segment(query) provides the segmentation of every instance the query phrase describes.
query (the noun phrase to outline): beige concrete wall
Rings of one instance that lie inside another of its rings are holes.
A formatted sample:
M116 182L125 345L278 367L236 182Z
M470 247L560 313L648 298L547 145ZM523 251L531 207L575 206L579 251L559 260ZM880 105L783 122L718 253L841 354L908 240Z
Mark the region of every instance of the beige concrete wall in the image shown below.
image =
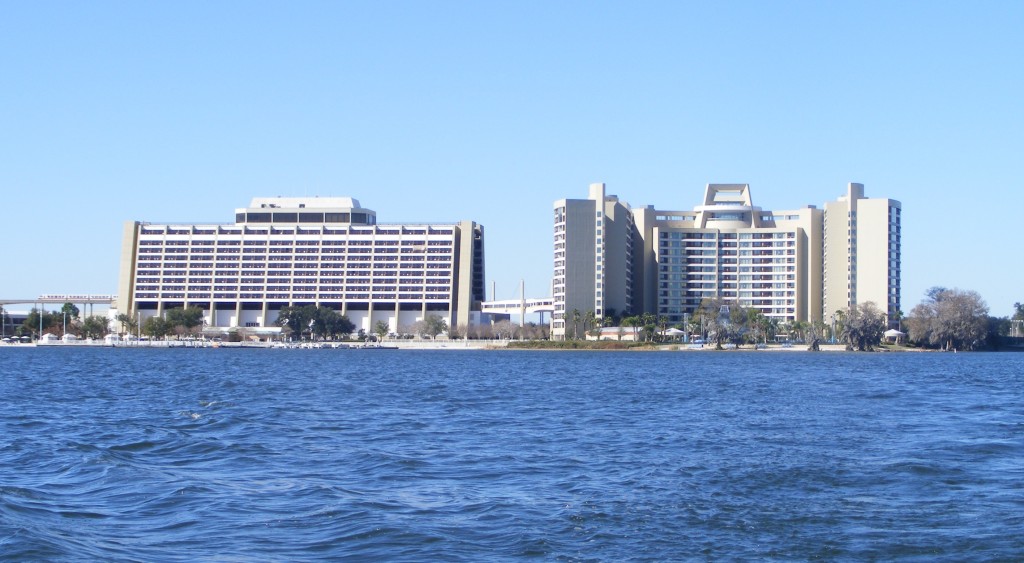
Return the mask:
M898 276L899 266L893 267L890 261L900 261L890 249L890 206L900 207L899 202L885 198L865 198L863 184L850 183L844 196L825 204L824 246L826 253L824 264L824 318L829 319L836 310L842 310L854 304L873 302L884 312L897 305L890 303L890 279Z
M850 304L849 294L852 290L852 282L849 271L851 255L848 241L851 229L849 223L850 202L843 200L827 202L824 206L824 218L823 241L824 254L823 271L823 316L828 321L837 310L845 310Z
M883 311L887 311L889 267L888 236L888 199L863 199L858 203L857 272L856 282L858 303L873 302Z
M134 306L133 299L133 294L135 273L136 255L138 244L139 222L128 221L124 223L121 250L117 300L113 307L120 313L132 314Z

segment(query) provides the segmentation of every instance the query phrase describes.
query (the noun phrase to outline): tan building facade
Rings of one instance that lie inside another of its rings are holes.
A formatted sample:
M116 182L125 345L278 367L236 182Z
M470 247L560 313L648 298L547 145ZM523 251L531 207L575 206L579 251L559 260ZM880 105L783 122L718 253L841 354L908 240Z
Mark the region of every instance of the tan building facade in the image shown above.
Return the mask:
M851 266L851 303L872 299L882 308L899 306L899 202L865 199L861 185L852 183L847 195L821 209L811 205L789 210L766 210L754 205L749 184L708 184L702 203L687 211L660 210L652 206L633 209L613 196L604 196L604 184L593 184L587 200L560 200L555 203L555 257L553 338L571 335L571 323L564 322L572 310L612 314L654 313L675 325L694 313L705 299L731 300L781 322L826 320L826 308L847 294L846 267ZM625 232L599 230L598 212L608 215L611 204L618 215L629 214L632 218ZM848 235L845 223L851 200L856 223L854 235ZM828 285L827 280L842 280L842 287Z
M452 224L377 224L375 211L361 207L355 198L255 198L249 207L236 210L233 224L160 224L128 222L124 230L117 310L146 318L180 306L203 308L207 326L217 328L247 327L255 330L274 326L279 311L285 306L320 305L336 309L364 331L371 332L376 323L384 320L395 333L430 314L440 315L451 326L468 325L478 322L484 294L484 227L470 220Z
M613 195L607 195L604 183L590 184L588 199L563 199L554 203L554 272L552 288L554 307L552 318L552 338L561 339L579 329L572 320L574 312L592 312L600 319L607 311L620 312L631 310L633 299L633 256L635 227L629 206Z
M824 232L824 291L823 314L828 317L855 304L873 302L893 320L901 308L901 202L885 198L866 198L863 184L850 183L844 196L825 204Z

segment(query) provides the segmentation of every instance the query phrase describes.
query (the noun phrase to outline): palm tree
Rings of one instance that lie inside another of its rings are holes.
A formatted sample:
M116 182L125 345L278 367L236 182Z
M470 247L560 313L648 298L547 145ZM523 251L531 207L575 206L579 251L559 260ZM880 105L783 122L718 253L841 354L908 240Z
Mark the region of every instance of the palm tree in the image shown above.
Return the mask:
M832 335L833 341L839 341L841 336L845 333L845 328L844 327L847 313L844 309L836 310L833 316L833 333Z
M806 334L807 326L805 322L796 320L789 324L793 332L797 334L795 340L800 341L806 341Z
M586 335L588 329L592 334L596 329L599 335L599 330L597 330L597 320L595 312L592 310L588 310L584 317L584 331ZM587 328L589 325L589 329Z
M138 325L135 316L128 313L120 313L116 315L115 320L120 323L124 334L130 334L134 332Z
M644 331L646 335L646 340L652 340L655 329L656 317L651 313L648 312L641 315L641 321Z
M658 326L660 330L660 337L661 341L665 341L665 333L668 328L668 318L665 316L659 316L657 319Z
M621 325L624 327L628 327L633 329L633 341L636 341L636 328L639 323L639 318L635 316L629 316L621 319Z
M578 326L581 319L581 312L577 309L572 309L571 316L574 327L574 334L573 338L578 340Z
M777 318L762 316L761 321L761 330L763 331L764 343L767 345L769 338L774 339L776 333L778 328L779 322Z

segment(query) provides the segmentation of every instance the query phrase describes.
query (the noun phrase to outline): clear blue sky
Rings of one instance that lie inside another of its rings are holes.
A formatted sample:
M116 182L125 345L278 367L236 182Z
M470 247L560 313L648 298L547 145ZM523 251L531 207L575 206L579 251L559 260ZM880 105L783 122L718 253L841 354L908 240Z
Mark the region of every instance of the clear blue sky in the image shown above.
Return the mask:
M115 293L123 221L227 222L256 195L350 195L376 211L381 222L477 220L486 227L487 285L497 281L497 299L515 298L522 278L530 296L548 296L552 268L551 207L556 198L586 196L588 183L602 181L630 204L682 210L698 204L705 183L749 182L757 206L784 209L835 199L850 181L864 183L868 195L899 199L904 207L903 302L907 313L933 285L977 290L996 315L1009 315L1014 301L1023 301L1021 232L1024 208L1024 2L274 2L0 2L0 297L29 297L52 292Z

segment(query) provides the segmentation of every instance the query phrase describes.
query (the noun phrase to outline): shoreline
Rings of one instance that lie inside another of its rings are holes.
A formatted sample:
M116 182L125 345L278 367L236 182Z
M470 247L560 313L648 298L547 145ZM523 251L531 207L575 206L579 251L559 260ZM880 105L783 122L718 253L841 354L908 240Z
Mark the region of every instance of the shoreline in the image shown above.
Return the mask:
M299 343L284 344L279 342L225 342L176 340L156 341L130 341L112 342L82 340L70 342L41 342L10 344L0 344L0 349L73 348L175 349L200 349L205 348L220 349L261 349L276 350L281 349L336 350L495 350L573 352L641 352L740 353L813 353L804 345L785 346L775 345L759 348L749 345L718 350L708 345L682 344L663 344L626 347L597 347L593 341L587 341L587 346L577 348L564 346L518 346L517 343L530 341L496 340L476 341L387 341L378 346L353 342ZM901 347L878 347L871 353L931 353L944 351L923 348ZM844 344L825 344L819 346L818 352L831 353L847 351ZM975 352L1023 352L1022 348L1007 347L997 350L978 350Z

